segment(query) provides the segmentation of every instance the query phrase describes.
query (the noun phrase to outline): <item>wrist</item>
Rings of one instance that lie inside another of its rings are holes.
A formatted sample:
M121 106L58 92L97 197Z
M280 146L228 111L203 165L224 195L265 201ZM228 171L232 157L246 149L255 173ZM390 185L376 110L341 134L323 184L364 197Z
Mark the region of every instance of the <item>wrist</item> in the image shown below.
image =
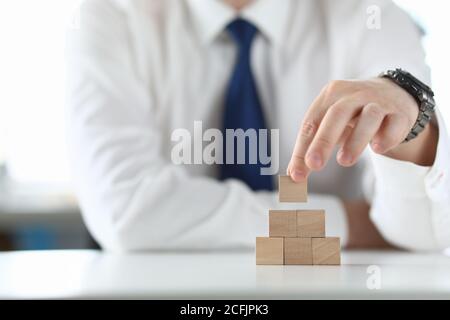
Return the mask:
M415 139L400 145L384 154L386 156L401 161L411 162L420 166L431 167L434 163L437 151L439 132L438 127L434 123L430 123L425 128L423 132Z
M438 141L438 129L431 121L435 111L435 105L434 94L431 88L408 72L400 69L386 71L379 76L390 81L398 87L402 91L397 96L392 98L397 104L397 105L408 118L411 125L410 130L403 143L383 154L384 155L398 160L411 162L423 166L432 166L435 160Z

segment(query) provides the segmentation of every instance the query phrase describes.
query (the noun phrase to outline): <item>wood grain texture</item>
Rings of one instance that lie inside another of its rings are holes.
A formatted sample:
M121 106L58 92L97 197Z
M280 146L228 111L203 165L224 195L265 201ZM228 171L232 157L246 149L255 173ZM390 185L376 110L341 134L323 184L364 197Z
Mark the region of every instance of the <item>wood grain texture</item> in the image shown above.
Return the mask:
M314 237L320 238L325 237L325 210L297 210L297 237L306 238L316 238Z
M286 265L313 265L312 248L312 238L284 238L284 249L285 247L284 259Z
M287 211L279 210L269 210L269 237L297 237L297 214L296 210L285 210Z
M288 176L279 176L279 202L307 202L307 181L300 183L296 183Z
M256 240L256 265L284 265L284 238L277 238L258 237Z
M330 238L312 238L312 243L313 265L341 265L340 252L340 238L328 237Z

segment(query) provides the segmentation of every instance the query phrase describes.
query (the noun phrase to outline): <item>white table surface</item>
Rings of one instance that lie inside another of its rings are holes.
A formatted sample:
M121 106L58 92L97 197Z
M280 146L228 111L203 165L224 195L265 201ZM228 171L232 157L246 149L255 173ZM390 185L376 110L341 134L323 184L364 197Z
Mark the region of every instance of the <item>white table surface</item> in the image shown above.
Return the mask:
M253 252L191 253L148 253L125 255L117 255L93 251L44 251L42 252L22 252L0 253L0 298L129 298L162 299L297 299L388 299L397 298L406 299L423 298L450 299L450 257L443 254L422 254L399 252L343 252L342 258L343 266L256 266ZM367 281L370 276L367 269L371 264L379 267L381 288L377 290L368 290Z

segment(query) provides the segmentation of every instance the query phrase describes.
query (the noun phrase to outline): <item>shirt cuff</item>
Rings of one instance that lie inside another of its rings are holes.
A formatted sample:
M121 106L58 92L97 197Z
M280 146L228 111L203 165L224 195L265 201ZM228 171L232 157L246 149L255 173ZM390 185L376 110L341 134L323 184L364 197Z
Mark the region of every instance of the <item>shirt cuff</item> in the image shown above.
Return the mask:
M371 149L370 153L372 161L375 178L378 186L381 186L387 192L402 193L412 197L417 196L423 197L426 192L425 183L424 183L426 176L430 173L430 168L416 165L410 162L400 161L381 155L374 153Z
M439 130L439 138L435 162L432 167L428 167L420 166L410 162L397 160L381 155L377 154L370 150L370 153L377 184L387 191L391 191L397 194L402 193L410 197L423 197L428 196L431 200L438 201L443 201L449 198L448 189L449 177L448 168L450 149L449 141L445 124L438 110L436 113L436 119Z
M437 110L435 118L439 129L439 138L435 162L425 179L425 183L430 199L434 202L439 203L444 202L448 203L450 199L450 173L449 169L450 159L450 143L447 128L442 116L439 110Z

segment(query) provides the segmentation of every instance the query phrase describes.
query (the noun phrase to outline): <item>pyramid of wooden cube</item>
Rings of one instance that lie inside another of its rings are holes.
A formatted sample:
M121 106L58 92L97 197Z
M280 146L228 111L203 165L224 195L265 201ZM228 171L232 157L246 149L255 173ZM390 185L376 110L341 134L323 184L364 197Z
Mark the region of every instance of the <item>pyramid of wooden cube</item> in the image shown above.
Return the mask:
M256 265L340 265L340 238L326 237L325 226L325 210L271 210L269 213L269 237L258 237L256 240ZM307 182L295 183L290 177L284 176L280 176L279 181L279 196L280 202L306 202L307 198Z

